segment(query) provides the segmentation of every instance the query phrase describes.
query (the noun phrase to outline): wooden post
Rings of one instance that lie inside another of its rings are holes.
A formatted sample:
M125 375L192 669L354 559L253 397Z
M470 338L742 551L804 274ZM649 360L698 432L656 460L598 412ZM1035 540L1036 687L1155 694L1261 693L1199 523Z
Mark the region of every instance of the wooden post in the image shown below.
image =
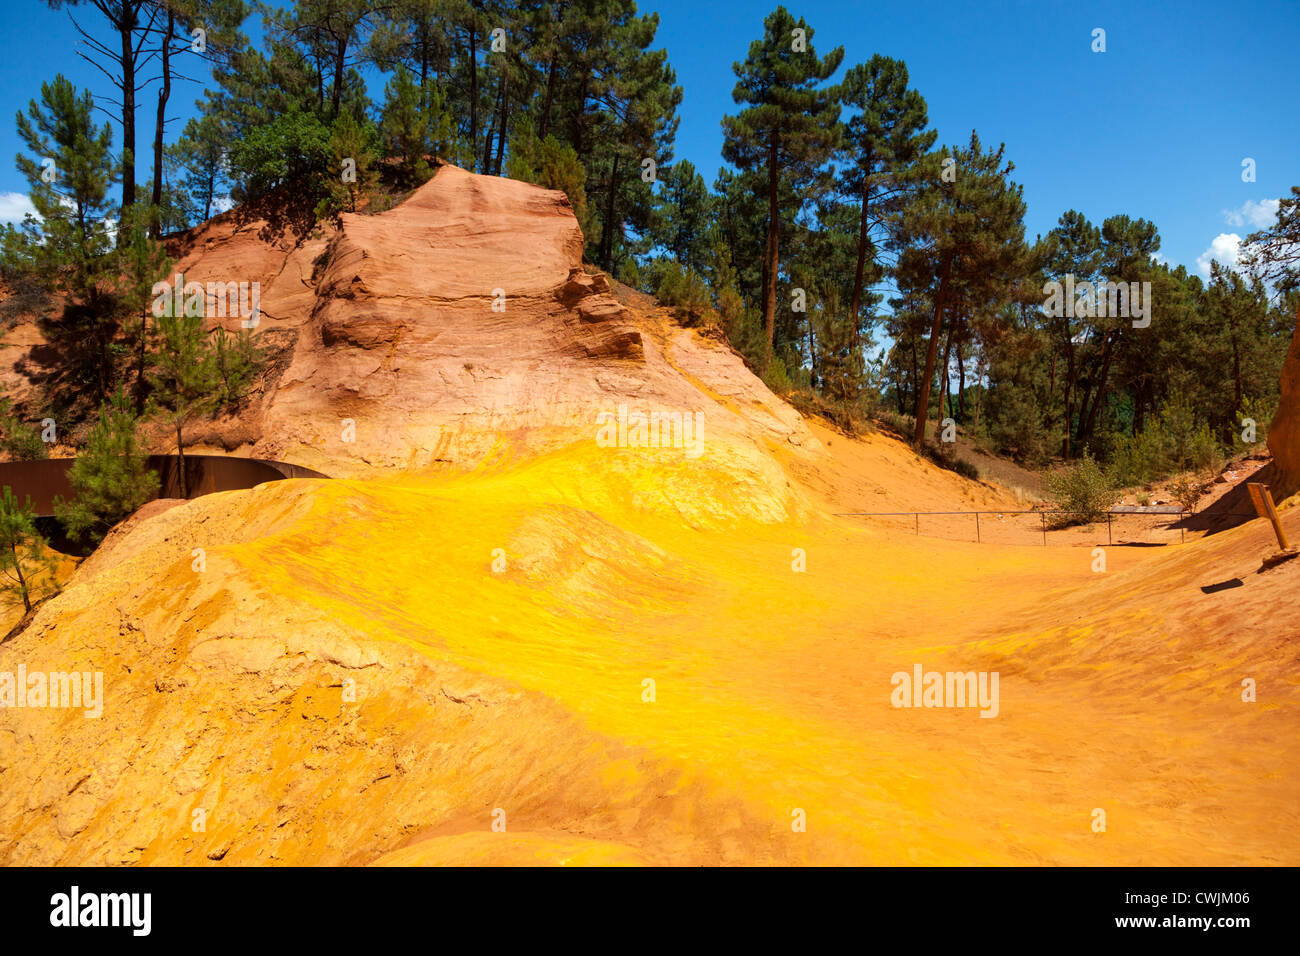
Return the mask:
M1260 517L1267 518L1271 523L1275 532L1281 550L1286 551L1290 550L1286 536L1276 511L1269 489L1261 483L1250 482L1248 488L1255 508Z
M975 510L975 520L977 535L977 543L980 543L981 538L980 537L979 512Z

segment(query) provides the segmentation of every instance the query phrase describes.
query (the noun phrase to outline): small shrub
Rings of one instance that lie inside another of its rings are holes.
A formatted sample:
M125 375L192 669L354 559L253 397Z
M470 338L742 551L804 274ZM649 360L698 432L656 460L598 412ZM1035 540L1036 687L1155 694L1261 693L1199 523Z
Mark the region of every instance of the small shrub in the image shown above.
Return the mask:
M775 393L780 394L788 393L794 386L781 358L774 356L768 363L762 375L762 380L767 387Z
M679 317L696 320L712 310L712 301L709 289L702 276L672 259L656 259L646 267L644 281L651 293L664 305L674 307Z
M1234 448L1249 451L1261 451L1266 448L1269 427L1277 411L1278 399L1257 397L1244 400L1238 416L1238 424L1234 430L1233 443ZM1247 443L1241 438L1244 426L1240 423L1246 419L1251 419L1255 424L1255 443Z
M922 449L924 456L935 465L953 472L973 481L981 481L981 474L977 466L965 459L959 457L945 445L937 445L927 442Z
M265 355L254 339L251 330L242 328L232 335L219 325L210 339L211 355L217 378L217 407L232 412L243 402L255 378L265 364Z
M8 400L0 397L0 449L7 453L12 461L27 461L45 459L49 457L47 445L43 440L39 429L30 423L23 420L11 411Z
M1103 516L1118 498L1111 475L1088 454L1078 462L1048 475L1046 483L1048 492L1057 507L1066 514L1055 516L1054 526L1059 527L1089 522Z
M1169 491L1174 499L1186 512L1193 513L1204 491L1204 482L1197 476L1190 474L1181 475L1169 484Z

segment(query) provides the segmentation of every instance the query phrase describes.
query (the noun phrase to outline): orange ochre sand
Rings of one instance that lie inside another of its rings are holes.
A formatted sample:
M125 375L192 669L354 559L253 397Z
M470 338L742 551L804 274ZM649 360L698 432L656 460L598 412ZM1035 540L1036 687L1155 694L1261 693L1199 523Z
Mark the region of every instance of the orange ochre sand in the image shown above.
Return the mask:
M1009 497L938 470L883 434L856 441L818 429L835 462L818 473L772 449L789 476L788 501L736 483L714 453L690 463L672 449L604 449L589 441L517 461L505 450L468 473L412 474L375 480L285 481L201 498L152 517L80 570L67 590L0 651L0 667L90 667L105 672L105 714L97 720L64 710L13 710L0 716L0 861L9 864L512 864L1295 865L1299 863L1300 561L1257 574L1273 536L1264 521L1162 547L1109 547L1100 573L1091 547L967 544L837 516L831 486L898 508L1016 507ZM999 673L998 715L985 720L976 708L894 708L892 676L924 670ZM1300 540L1295 510L1283 508L1284 526ZM1242 585L1205 594L1201 588L1236 578Z

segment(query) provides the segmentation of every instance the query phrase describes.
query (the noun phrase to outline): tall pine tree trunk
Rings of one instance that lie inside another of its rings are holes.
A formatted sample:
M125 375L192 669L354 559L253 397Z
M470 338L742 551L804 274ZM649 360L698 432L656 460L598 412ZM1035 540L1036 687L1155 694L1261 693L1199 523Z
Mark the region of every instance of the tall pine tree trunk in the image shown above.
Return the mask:
M1097 379L1095 390L1092 395L1091 405L1082 407L1080 411L1081 417L1078 445L1083 447L1092 435L1095 424L1097 413L1104 399L1108 375L1114 356L1114 345L1115 339L1108 337L1104 345L1102 366ZM1088 408L1086 418L1083 417L1084 407Z
M179 419L176 424L176 433L178 449L178 473L180 489L180 495L182 499L188 499L188 492L186 479L185 462L183 447L182 425Z
M332 95L332 117L338 117L341 104L341 95L346 55L347 43L346 39L337 40L334 67L334 81Z
M580 160L585 162L584 143L584 124L585 106L588 96L590 77L590 68L583 73L579 88L579 93L577 97L573 123L572 144Z
M864 172L864 177L856 264L850 311L850 316L853 323L853 340L855 349L860 349L859 321L869 228L869 198L870 194L869 173ZM868 155L866 164L869 170L871 161Z
M774 129L770 135L768 165L768 184L769 214L767 238L764 261L764 284L762 301L768 363L774 354L775 313L777 289L777 273L779 257L779 218L778 195L779 178L778 167L778 135Z
M964 359L961 340L959 339L956 344L956 354L959 383L957 398L957 420L964 425L966 420L965 409L965 374Z
M619 164L620 156L615 152L612 163L608 191L608 199L605 218L602 228L601 245L601 263L606 272L612 272L612 250L614 230L616 226L615 219Z
M469 30L470 105L470 162L472 167L477 158L478 112L478 89L476 33L476 24L472 23Z
M122 0L118 24L121 43L123 146L122 181L122 212L134 204L136 187L134 149L136 128L135 123L135 94L136 90L135 61L132 40L137 18L138 0ZM125 230L118 230L118 246L124 242Z
M161 54L161 69L162 87L159 91L154 142L154 167L152 203L156 209L160 209L162 202L164 132L166 115L166 107L171 91L170 56L170 45L174 24L174 13L169 7ZM159 215L150 223L150 234L156 239L161 237L161 216Z
M541 120L538 135L538 139L544 139L548 133L555 86L556 70L556 57L553 53L550 59L547 72L546 90L541 113Z
M932 322L927 350L924 374L918 383L919 389L916 406L916 419L913 445L918 450L923 446L927 421L930 395L937 357L938 345L942 327L944 301L947 293L948 276L951 263L945 262L942 270L938 289L935 296Z
M496 118L498 114L494 106L486 132L483 155L482 166L482 170L483 174L490 174L491 170L493 142L496 130L495 129ZM500 102L500 91L496 100Z
M493 173L499 177L502 172L502 165L508 126L509 110L509 73L503 73L502 104L499 126L497 150Z
M938 417L940 423L945 419L952 416L950 393L950 361L953 348L954 330L950 329L945 341L940 381L942 389L942 402Z

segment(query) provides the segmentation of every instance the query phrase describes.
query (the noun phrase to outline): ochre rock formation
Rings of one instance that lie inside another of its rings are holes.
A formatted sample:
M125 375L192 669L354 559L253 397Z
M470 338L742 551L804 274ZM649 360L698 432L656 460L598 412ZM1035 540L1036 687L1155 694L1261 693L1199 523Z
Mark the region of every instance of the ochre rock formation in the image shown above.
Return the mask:
M731 349L671 322L635 316L616 299L605 276L587 274L581 265L582 234L564 193L444 165L403 203L379 215L344 214L338 227L285 249L267 242L264 221L219 220L190 236L177 268L190 281L262 280L260 329L270 342L287 342L283 373L234 431L231 422L195 434L206 443L234 448L233 432L243 453L306 464L333 476L475 464L489 453L540 451L597 436L597 417L626 403L632 411L696 413L704 419L706 450L729 436L752 446L760 436L791 446L817 446L798 415L768 392Z
M1282 369L1280 398L1277 411L1269 428L1268 444L1277 472L1276 486L1272 491L1277 501L1300 490L1300 312L1298 312L1296 328Z

